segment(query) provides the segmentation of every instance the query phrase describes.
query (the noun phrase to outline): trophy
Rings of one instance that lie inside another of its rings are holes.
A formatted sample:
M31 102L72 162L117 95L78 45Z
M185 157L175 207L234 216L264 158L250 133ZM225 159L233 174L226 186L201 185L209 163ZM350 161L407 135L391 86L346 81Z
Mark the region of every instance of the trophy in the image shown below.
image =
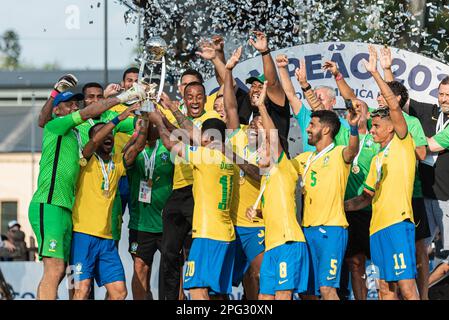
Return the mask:
M145 49L141 61L139 72L138 81L148 86L147 93L147 97L143 103L139 111L150 112L155 110L154 104L158 103L164 87L166 72L166 64L164 56L167 50L167 44L161 37L157 36L148 39L145 45Z

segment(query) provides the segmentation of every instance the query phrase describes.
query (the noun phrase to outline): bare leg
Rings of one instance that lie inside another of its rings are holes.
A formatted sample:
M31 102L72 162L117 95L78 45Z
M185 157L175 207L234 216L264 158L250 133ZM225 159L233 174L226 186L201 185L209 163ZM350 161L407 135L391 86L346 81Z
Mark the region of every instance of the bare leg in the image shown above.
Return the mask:
M208 288L195 288L189 290L190 294L192 300L210 300L208 293Z
M417 271L417 283L420 296L421 300L428 300L429 275L429 258L427 252L427 248L425 244L425 239L422 239L415 242L416 251Z
M91 289L91 283L92 279L86 279L76 283L76 284L73 296L73 300L88 300Z
M418 293L415 279L409 279L405 280L402 280L398 281L399 288L402 296L404 300L419 300L420 298Z
M449 272L449 264L447 263L442 263L433 271L429 278L429 284L432 285L439 280L445 275Z
M260 269L263 258L263 253L261 253L255 257L251 263L250 267L246 273L243 280L243 285L245 289L245 295L247 300L257 300L258 298L260 278Z
M379 280L379 300L398 300L397 291L397 284L395 283L387 283L387 282L383 280Z
M117 281L115 282L109 283L105 285L108 295L108 300L123 300L125 299L127 295L127 291L126 286L124 281Z
M260 294L258 296L259 301L260 300L275 300L275 296L274 295Z
M151 273L151 269L142 259L138 257L133 255L134 265L134 270L132 280L132 291L134 300L146 300L149 295L148 294L150 290L149 285L149 278Z
M284 290L280 291L276 291L275 296L275 300L292 300L292 290Z
M44 257L43 260L44 268L44 272L41 280L38 287L37 294L37 300L56 300L57 296L58 287L65 275L66 264L63 259Z
M346 263L348 264L351 274L352 289L354 294L355 300L366 300L367 298L366 275L366 267L365 269L366 258L364 254L357 254L353 256L346 259Z
M324 287L320 287L320 292L323 300L339 300L339 298L336 289L331 287L323 286Z

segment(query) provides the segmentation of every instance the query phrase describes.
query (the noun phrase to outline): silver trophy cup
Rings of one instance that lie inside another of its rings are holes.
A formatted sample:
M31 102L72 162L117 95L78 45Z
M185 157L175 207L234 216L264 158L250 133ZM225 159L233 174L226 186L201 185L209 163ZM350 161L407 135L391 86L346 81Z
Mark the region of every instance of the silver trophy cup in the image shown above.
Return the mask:
M151 112L155 110L155 106L159 101L164 88L166 72L166 64L164 56L168 48L166 42L159 35L148 39L145 45L145 49L141 60L141 64L139 70L139 74L138 81L149 86L147 93L147 97L143 103L139 111Z

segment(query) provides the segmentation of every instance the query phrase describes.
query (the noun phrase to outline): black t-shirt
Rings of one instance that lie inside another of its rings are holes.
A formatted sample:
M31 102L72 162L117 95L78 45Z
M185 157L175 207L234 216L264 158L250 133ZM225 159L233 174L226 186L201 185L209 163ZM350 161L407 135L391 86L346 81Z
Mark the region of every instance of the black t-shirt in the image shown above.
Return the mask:
M424 197L445 201L449 200L449 151L446 149L439 153L437 160L433 167L420 162L419 167L419 172L422 182L423 193ZM410 115L417 117L421 123L426 136L430 138L436 134L436 126L440 111L438 106L426 103L418 102L411 99L409 111ZM444 121L449 120L449 115L444 115Z
M272 102L268 97L267 110L275 125L278 130L278 133L281 145L283 149L288 156L288 137L290 126L290 106L287 98L285 96L285 101L284 106L280 106ZM238 87L236 94L237 101L238 105L238 112L241 125L242 124L248 124L251 116L253 112L257 112L259 110L251 106L251 102L250 100L249 93L239 88Z

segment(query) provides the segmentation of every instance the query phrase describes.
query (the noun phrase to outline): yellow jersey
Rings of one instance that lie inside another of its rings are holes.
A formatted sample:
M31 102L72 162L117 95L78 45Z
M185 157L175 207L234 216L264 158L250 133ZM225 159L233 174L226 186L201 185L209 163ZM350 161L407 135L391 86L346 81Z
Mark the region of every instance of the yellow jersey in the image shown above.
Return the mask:
M283 151L278 161L270 170L268 174L262 177L261 188L265 185L265 189L261 200L262 214L264 219L265 229L265 251L269 250L290 241L305 242L305 237L299 224L296 217L296 208L295 193L298 176L296 171L292 164Z
M114 153L121 154L124 147L129 140L131 136L131 134L129 134L121 132L117 132L114 136ZM122 112L128 108L125 104L119 104L108 110L116 112L118 114L122 113ZM131 114L129 117L134 119L134 115Z
M230 217L230 208L232 193L234 170L234 165L225 157L221 151L202 147L186 146L185 159L192 165L193 171L193 186L194 208L192 228L192 238L205 238L222 241L231 241L235 239L234 227Z
M193 184L193 174L191 165L186 162L183 158L177 156L175 159L175 166L173 180L173 188L174 190L186 187ZM213 118L220 118L219 114L213 110L209 112L204 112L200 117L196 118L189 118L197 128L201 129L202 123L208 119ZM176 121L173 125L179 127Z
M234 225L244 227L259 227L264 226L263 219L258 218L254 218L252 222L246 217L246 212L247 208L254 205L259 194L260 187L260 183L245 175L244 171L240 169L238 165L234 165L234 174L233 195L231 203L231 218ZM257 165L257 150L251 151L248 145L247 132L248 125L242 125L239 129L235 130L227 137L228 143L230 143L234 152L240 157L252 164Z
M335 226L348 227L344 207L344 198L351 165L346 163L343 157L343 150L346 146L336 146L315 161L310 164L305 177L304 174L306 164L310 156L315 156L316 152L305 152L299 155L291 161L296 170L302 177L305 184L303 187L303 202L304 210L302 221L303 227L318 226Z
M372 203L373 213L370 226L370 235L385 228L402 221L408 219L413 222L412 198L415 174L416 160L414 142L409 132L406 137L402 140L395 134L389 145L384 148L373 158L368 175L365 182L365 188L375 193ZM380 170L380 180L378 183L378 167Z
M120 177L127 172L124 166L121 153L115 153L112 158L112 162L105 162L106 171L109 171L109 192L105 194L103 188L104 184L104 180L100 162L96 155L92 155L86 166L80 168L80 174L77 185L75 202L72 211L73 231L108 239L112 239L111 218L113 205Z

